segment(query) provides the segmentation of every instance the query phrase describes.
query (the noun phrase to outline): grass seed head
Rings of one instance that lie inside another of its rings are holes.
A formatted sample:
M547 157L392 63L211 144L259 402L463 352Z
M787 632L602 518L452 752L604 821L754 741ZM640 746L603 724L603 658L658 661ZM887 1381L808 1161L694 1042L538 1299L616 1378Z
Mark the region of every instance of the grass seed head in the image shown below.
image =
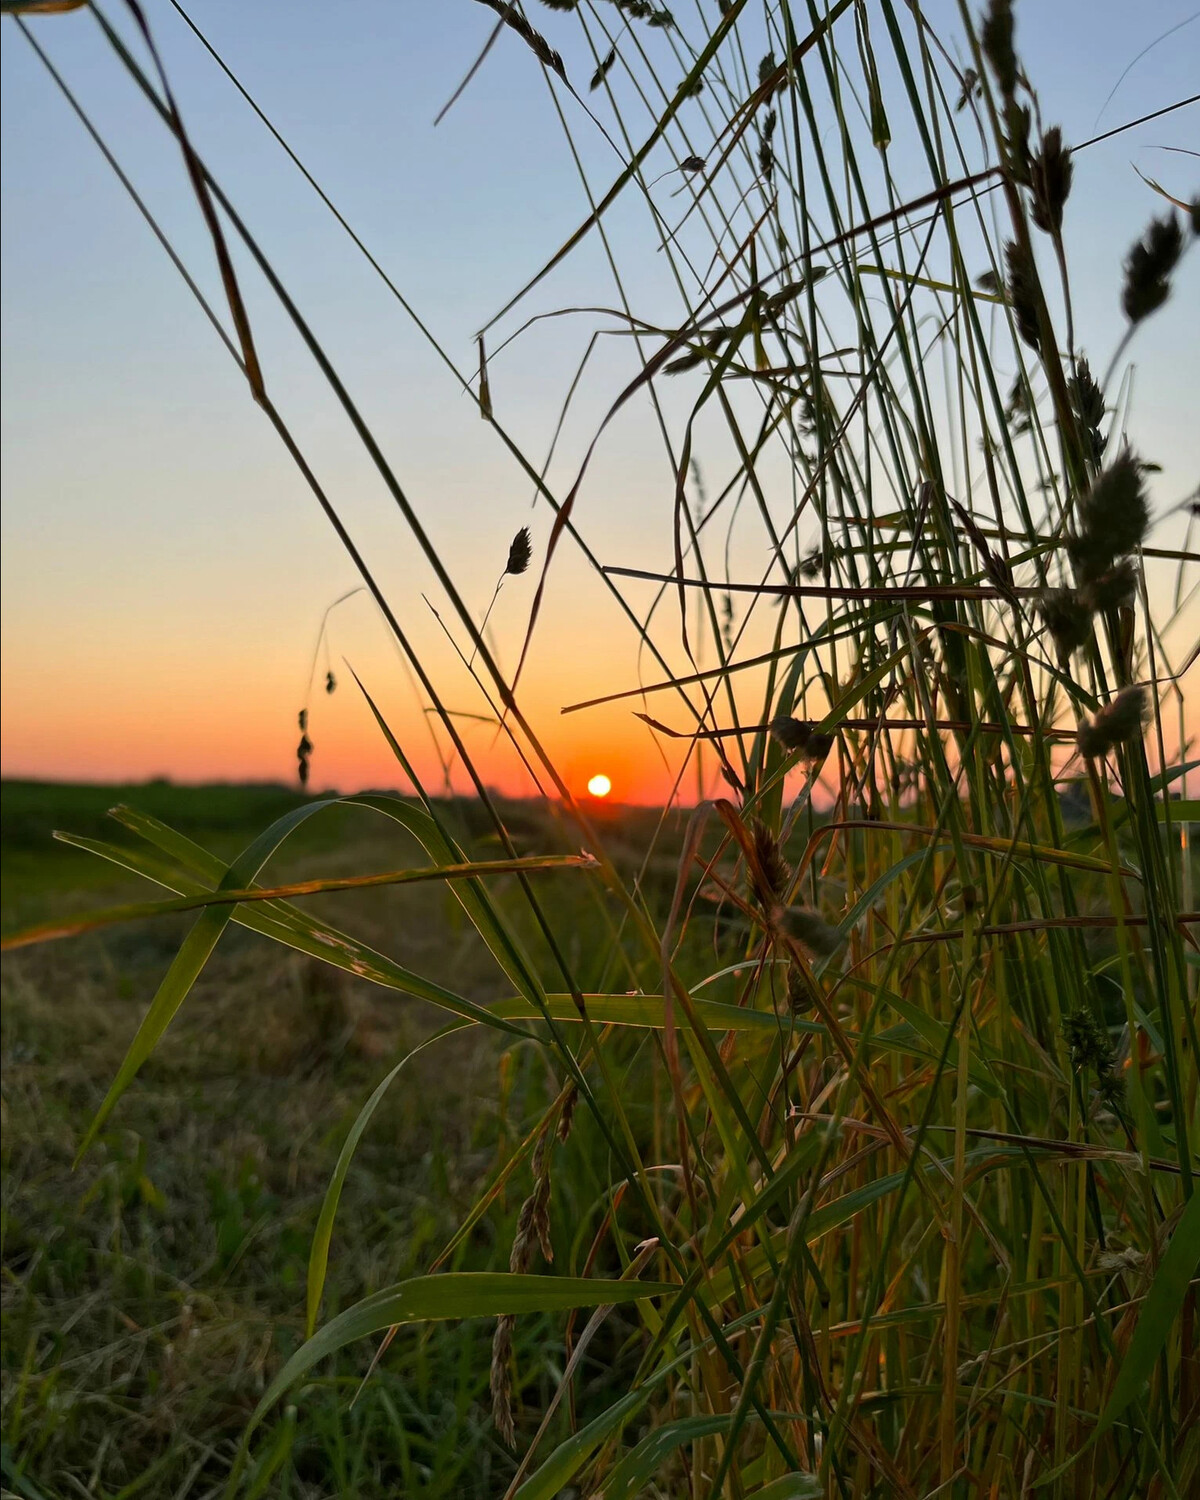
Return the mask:
M784 749L789 751L804 750L812 737L812 726L805 721L785 715L778 715L770 723L769 732Z
M493 1422L504 1443L511 1448L516 1440L513 1412L512 1356L515 1319L512 1315L501 1315L497 1320L493 1341L490 1371L490 1383Z
M751 873L751 885L753 894L763 908L769 911L783 899L791 878L791 870L781 851L778 840L772 831L760 820L755 820L752 826L754 857Z
M1107 444L1107 436L1101 431L1106 412L1103 394L1093 377L1087 359L1081 356L1077 359L1075 374L1068 379L1068 393L1076 418L1086 433L1089 441L1090 457L1094 463L1099 464Z
M1146 712L1146 692L1141 686L1131 686L1121 690L1111 702L1099 710L1091 721L1085 721L1078 730L1077 739L1078 748L1085 757L1092 759L1100 758L1116 746L1140 737Z
M815 1003L812 981L797 964L790 964L787 976L787 1002L789 1011L794 1015L800 1015L812 1009Z
M1136 590L1138 573L1133 560L1126 558L1116 563L1110 570L1086 582L1080 590L1080 597L1091 611L1101 613L1110 609L1128 606L1132 603Z
M1070 192L1073 172L1070 149L1063 146L1061 130L1056 125L1045 132L1039 150L1030 162L1030 178L1032 190L1032 217L1035 224L1046 233L1057 234L1061 230L1064 206Z
M1014 20L1012 10L1012 0L991 0L981 31L981 44L984 55L991 67L1001 94L1008 99L1015 93L1018 77L1018 72L1014 41Z
M512 541L504 571L506 575L519 576L526 571L531 560L532 552L531 534L528 527L522 527L516 534Z
M1177 216L1173 212L1162 218L1152 220L1144 235L1131 249L1126 259L1122 306L1131 323L1136 324L1162 306L1170 295L1170 278L1183 250L1182 230Z
M599 88L607 74L615 63L617 54L615 46L609 50L596 69L589 83L589 91L593 91Z
M1045 589L1038 600L1038 610L1055 645L1060 665L1065 665L1072 654L1086 644L1091 635L1091 610L1085 605L1077 592L1069 588Z
M1006 292L1019 335L1031 348L1040 353L1041 337L1037 308L1039 286L1036 269L1029 251L1012 240L1005 245L1005 259L1007 271Z
M1111 560L1134 551L1142 542L1148 529L1150 519L1142 466L1129 449L1124 449L1112 463L1097 476L1080 506L1079 517L1081 534L1087 543L1082 554L1085 559L1105 555Z

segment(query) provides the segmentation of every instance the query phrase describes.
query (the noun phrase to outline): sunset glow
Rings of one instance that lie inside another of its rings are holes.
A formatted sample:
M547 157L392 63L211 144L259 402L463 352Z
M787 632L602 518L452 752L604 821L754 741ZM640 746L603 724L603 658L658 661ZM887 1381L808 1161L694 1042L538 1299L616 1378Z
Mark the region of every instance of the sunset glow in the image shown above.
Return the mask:
M612 784L609 777L601 773L591 777L588 783L588 790L591 795L598 798L603 798L608 796L612 789Z

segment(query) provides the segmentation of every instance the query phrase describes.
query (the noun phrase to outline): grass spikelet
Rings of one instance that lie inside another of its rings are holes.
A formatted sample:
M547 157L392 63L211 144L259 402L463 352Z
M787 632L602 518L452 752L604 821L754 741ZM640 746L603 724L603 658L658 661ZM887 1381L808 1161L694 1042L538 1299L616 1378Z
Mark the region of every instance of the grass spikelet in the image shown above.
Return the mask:
M1129 558L1120 561L1108 571L1084 583L1080 591L1080 598L1091 612L1098 613L1131 604L1136 590L1138 573L1135 563Z
M302 732L301 738L297 746L298 778L301 786L306 786L309 779L311 757L314 747L306 732Z
M605 78L615 63L617 55L616 48L612 47L597 67L589 83L589 91L594 91L599 88Z
M1070 587L1045 590L1038 601L1038 610L1055 645L1060 665L1065 665L1073 653L1084 645L1090 637L1092 611L1082 600L1079 594Z
M522 38L542 63L567 83L567 76L561 56L553 49L542 35L534 29L517 7L502 0L480 0L501 17L504 24ZM558 0L558 4L551 4L550 8L565 9L574 9L574 0Z
M527 570L532 556L531 534L528 527L522 527L516 534L511 543L504 573L509 576L519 576Z
M1107 442L1107 435L1101 431L1106 413L1103 393L1093 377L1087 359L1082 355L1077 358L1075 372L1068 380L1068 393L1074 413L1088 440L1089 456L1096 465L1101 461Z
M793 963L788 967L786 996L788 1008L792 1015L801 1015L812 1009L815 1003L812 980L798 964Z
M834 736L830 734L813 732L809 736L802 753L806 759L816 763L823 762L833 748Z
M1144 688L1135 685L1122 689L1110 703L1099 710L1091 721L1085 721L1078 730L1077 743L1081 754L1090 759L1099 759L1120 744L1128 742L1140 737L1146 712L1146 696Z
M786 892L791 876L791 869L784 858L777 839L770 829L760 820L755 820L752 826L752 836L754 856L749 873L752 893L760 906L769 911L781 902Z
M560 1143L565 1144L569 1138L575 1113L579 1100L579 1092L577 1086L572 1083L566 1090L559 1116L556 1134Z
M1014 240L1005 245L1005 259L1007 271L1006 291L1019 335L1027 345L1040 353L1041 337L1037 310L1039 291L1037 273L1030 253Z
M1056 125L1045 132L1039 150L1030 162L1030 180L1032 191L1031 215L1036 226L1046 233L1056 235L1061 231L1064 205L1070 193L1073 171L1070 149L1063 146L1061 130Z
M1015 92L1018 79L1018 70L1014 42L1014 24L1012 0L991 0L980 34L981 47L994 75L1001 94L1008 100Z
M1141 463L1127 447L1095 480L1079 506L1080 544L1076 549L1077 559L1092 578L1106 571L1112 560L1134 551L1142 543L1149 525L1149 511ZM1106 559L1104 567L1096 567L1097 559Z
M812 736L812 725L806 722L786 715L778 715L770 723L769 732L783 748L789 751L805 750Z
M1164 217L1152 220L1142 238L1132 247L1125 261L1125 280L1122 296L1122 308L1132 324L1137 324L1164 304L1170 295L1170 276L1179 260L1183 247L1182 230L1177 216L1173 212Z
M526 1274L532 1265L535 1245L548 1263L553 1261L553 1249L550 1237L549 1212L550 1188L550 1142L552 1133L546 1124L540 1132L534 1150L532 1162L533 1188L522 1205L509 1259L510 1272ZM512 1370L515 1317L505 1314L497 1318L493 1341L490 1377L493 1422L504 1441L511 1447L515 1437Z
M489 1379L492 1402L492 1415L493 1423L503 1442L510 1448L515 1444L515 1429L513 1411L513 1391L512 1368L515 1317L505 1314L497 1318L493 1340Z

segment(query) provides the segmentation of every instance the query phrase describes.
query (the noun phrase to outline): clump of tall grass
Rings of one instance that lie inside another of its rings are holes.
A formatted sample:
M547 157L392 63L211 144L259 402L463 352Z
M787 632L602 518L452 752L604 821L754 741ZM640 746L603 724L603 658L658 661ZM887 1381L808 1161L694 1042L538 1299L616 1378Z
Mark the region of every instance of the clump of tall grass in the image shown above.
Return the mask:
M1112 396L1124 342L1099 382L1077 340L1067 241L1079 151L1043 115L1012 3L960 10L961 68L915 7L850 2L752 10L740 0L689 17L622 1L548 6L544 35L520 6L493 4L519 67L542 72L571 134L601 125L624 161L585 219L499 315L507 318L623 196L640 196L678 293L675 306L639 311L615 254L616 319L641 359L563 492L525 456L494 415L481 348L478 408L555 516L528 627L560 544L583 549L657 675L628 694L665 695L680 726L643 715L679 767L710 753L720 773L676 838L672 882L621 876L522 709L519 673L506 676L355 403L245 226L189 145L174 105L101 17L114 50L181 142L196 191L219 207L296 324L434 569L484 696L594 862L522 858L419 655L250 365L248 332L231 351L352 556L489 813L503 858L473 863L391 726L371 707L417 797L359 799L421 840L431 865L378 879L444 878L489 945L512 997L489 1007L425 981L265 888L242 900L276 845L319 803L283 819L228 869L144 822L154 858L119 856L189 897L216 892L163 983L104 1107L111 1110L181 1003L230 915L294 947L506 1035L551 1070L555 1103L525 1133L460 1233L468 1235L510 1181L527 1194L516 1240L487 1275L442 1270L458 1236L429 1271L319 1322L341 1184L395 1064L350 1132L314 1241L307 1292L308 1342L278 1371L250 1425L242 1473L276 1404L335 1348L421 1320L493 1316L492 1410L515 1464L509 1494L868 1496L1189 1495L1200 1485L1200 1373L1195 1356L1200 1200L1195 1181L1197 947L1183 738L1173 630L1188 617L1149 586L1146 572L1195 557L1155 547L1145 473ZM609 425L646 403L666 439L661 537L674 555L670 572L598 564L582 530L590 458ZM1172 210L1112 252L1113 292L1132 334L1167 301L1196 233ZM569 1310L560 1392L546 1411L523 1409L512 1355L514 1319ZM618 1308L635 1373L582 1422L575 1406L586 1349ZM581 953L544 894L547 881L578 881L577 902L598 903L606 938ZM697 511L688 489L700 447L733 456L717 495ZM588 115L570 80L590 76Z

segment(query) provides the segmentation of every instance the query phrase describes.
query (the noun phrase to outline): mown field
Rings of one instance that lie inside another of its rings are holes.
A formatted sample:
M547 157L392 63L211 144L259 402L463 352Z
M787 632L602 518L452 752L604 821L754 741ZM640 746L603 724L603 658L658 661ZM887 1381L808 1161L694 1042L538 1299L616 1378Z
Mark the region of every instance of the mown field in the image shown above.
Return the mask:
M156 1055L77 1170L72 1157L190 920L180 916L8 954L3 960L3 1483L17 1496L203 1496L219 1489L264 1382L302 1338L306 1262L321 1199L349 1125L387 1067L438 1024L435 1013L232 926ZM513 1144L546 1105L551 1080L537 1057L476 1030L421 1055L388 1095L361 1144L342 1201L325 1296L327 1312L431 1265ZM264 1446L263 1493L298 1496L486 1496L502 1491L516 1464L491 1427L489 1390L490 1321L403 1330L356 1399L372 1346L357 1345L300 1393ZM51 829L120 837L105 809L127 800L228 858L301 797L280 787L82 787L6 782L3 787L3 929L147 895L146 883L50 838ZM459 992L485 1002L502 994L502 978L443 886L320 897L313 908ZM282 879L421 863L402 834L381 832L361 810L317 817L277 866ZM542 1407L562 1372L557 1319L521 1319L517 1353L531 1408ZM450 1259L456 1269L491 1265L511 1239L525 1185L502 1196ZM619 1346L589 1364L581 1404L621 1379ZM532 846L544 815L532 807L507 810ZM478 824L478 810L462 805L459 826Z

